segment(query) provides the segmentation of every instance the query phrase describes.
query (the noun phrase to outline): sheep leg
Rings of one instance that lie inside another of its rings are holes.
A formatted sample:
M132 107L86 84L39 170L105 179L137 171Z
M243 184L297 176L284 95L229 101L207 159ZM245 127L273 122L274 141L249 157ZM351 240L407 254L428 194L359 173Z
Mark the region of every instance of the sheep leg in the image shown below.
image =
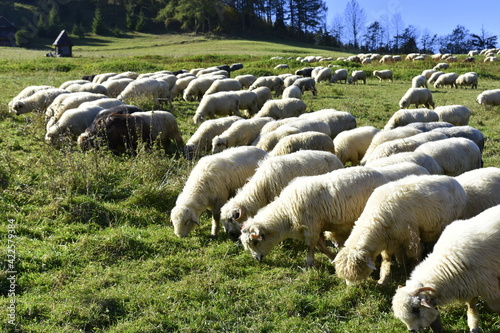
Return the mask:
M335 259L336 255L327 248L324 242L324 236L322 233L320 237L318 240L317 245L321 252L325 254L329 259L333 261Z
M380 271L380 277L377 283L381 285L385 285L388 281L390 273L391 261L391 254L390 254L386 251L382 251L381 253L382 259Z
M213 236L217 236L220 229L220 211L221 205L216 204L212 212L212 224L211 235Z
M476 304L478 300L477 298L473 298L473 299L467 302L466 303L468 307L467 314L467 319L469 328L471 333L478 333L480 332L479 327L479 313L477 309L477 304Z
M306 267L313 267L315 262L314 253L315 255L315 246L309 246L308 248L308 252L306 262Z

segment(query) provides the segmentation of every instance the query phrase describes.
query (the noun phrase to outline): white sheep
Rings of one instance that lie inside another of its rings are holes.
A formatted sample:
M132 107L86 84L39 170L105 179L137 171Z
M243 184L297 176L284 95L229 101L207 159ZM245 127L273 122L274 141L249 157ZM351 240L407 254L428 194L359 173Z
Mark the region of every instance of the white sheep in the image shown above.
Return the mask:
M435 69L429 69L425 70L420 74L423 75L426 77L426 80L429 80L432 75L433 74L437 72L437 70Z
M454 126L450 127L444 127L433 129L432 131L440 132L451 138L452 137L463 137L472 140L479 148L482 153L483 151L485 142L485 138L483 134L477 129L473 127L469 126Z
M458 74L454 73L446 73L439 76L434 83L434 88L438 88L442 86L450 86L450 88L457 88L456 79L458 78Z
M327 124L330 128L330 135L333 140L337 135L343 131L355 128L357 123L356 124L356 119L351 113L343 111L338 111L334 109L322 109L314 112L305 113L299 116L299 118L310 119L321 121Z
M42 90L51 89L55 88L55 87L48 85L32 85L34 86L30 86L26 87L17 94L8 104L9 112L15 112L15 111L12 107L15 102L22 99L26 98L32 95L36 92Z
M311 150L326 151L334 154L334 146L333 141L329 135L319 132L312 131L304 132L286 136L279 140L275 146L269 154L269 155L273 156L284 155L292 153L301 150Z
M346 280L348 285L368 278L375 268L376 258L381 254L382 260L378 284L386 284L390 277L391 258L395 255L399 258L407 258L413 266L422 259L423 243L436 242L444 228L460 216L466 203L467 195L459 183L452 177L440 175L422 175L418 176L408 176L396 181L390 182L375 189L366 204L362 213L355 223L351 233L345 243L345 247L341 249L335 259L335 270L338 277Z
M364 126L340 132L333 140L335 152L335 155L341 160L344 165L349 162L354 166L359 164L359 163L364 156L374 137L380 130L372 126Z
M228 148L238 146L251 145L252 143L258 136L262 127L269 122L275 120L270 117L258 117L250 119L240 119L231 124L230 127L220 134L215 136L212 141L212 154L218 153Z
M241 116L239 109L239 98L234 93L230 92L223 92L225 91L207 95L205 95L200 102L193 118L193 122L196 124L200 124L207 119L213 118L217 115L222 116L232 115Z
M123 101L127 101L134 98L150 98L154 99L163 98L169 98L170 96L169 86L167 82L160 80L149 78L144 78L140 79L137 79L127 85L123 91L116 98Z
M426 143L419 146L415 151L427 154L434 158L441 167L445 175L456 176L468 171L482 167L482 155L478 146L470 139L459 137L453 137L445 139Z
M36 91L31 95L25 98L14 101L10 107L15 114L19 115L30 112L40 112L44 113L48 107L54 100L58 96L62 94L69 94L70 92L66 90L57 88L50 88Z
M423 132L427 132L436 129L441 128L454 127L454 125L447 122L437 121L435 122L413 122L406 125L404 127L417 129L418 130Z
M302 150L290 154L279 156L269 156L259 162L258 168L255 173L242 188L238 189L236 195L227 202L221 209L221 220L227 233L232 237L239 237L243 223L250 217L254 216L260 209L273 201L288 184L293 179L300 176L309 176L322 174L343 168L342 163L332 154L324 151Z
M432 93L429 89L425 88L409 88L405 94L404 94L399 103L400 108L403 109L408 108L413 103L417 109L422 103L426 108L434 107L435 105L433 100Z
M222 91L237 91L242 89L242 86L240 82L232 78L224 78L226 79L215 80L209 88L205 93L205 95L207 95Z
M199 101L217 78L213 76L202 76L190 81L186 87L183 92L183 100L190 102L195 100Z
M336 70L335 70L331 78L330 82L332 83L336 83L340 81L344 81L344 83L347 83L348 75L348 71L345 69L341 68Z
M219 135L229 128L233 122L243 119L238 116L230 116L228 117L223 117L216 119L210 119L203 122L189 139L184 148L184 154L186 159L191 160L197 158L203 154L211 151L213 138L218 135Z
M242 86L242 88L247 89L254 83L257 78L254 75L250 74L247 74L243 75L239 75L234 78L235 79L239 81Z
M233 91L232 93L236 95L238 97L239 101L239 109L244 111L247 116L252 116L258 112L259 110L259 96L255 93L255 89L254 91L243 90L239 90L237 91Z
M279 119L297 116L305 112L307 107L306 103L299 99L295 98L284 99L270 100L266 101L255 117L271 117L275 119Z
M80 84L72 84L64 89L68 90L66 91L73 92L88 92L101 94L106 95L108 95L108 91L106 87L100 84L93 83L89 82L90 83Z
M422 88L420 87L428 88L427 81L427 79L425 75L418 75L414 77L413 76L411 87L414 88Z
M373 76L378 78L380 80L378 81L388 80L392 82L393 80L393 74L392 70L376 70L374 71L373 72Z
M470 109L463 105L447 105L443 106L438 106L433 110L439 115L439 121L443 122L447 122L452 124L458 126L468 125L469 119L471 115Z
M77 108L79 106L83 103L88 102L94 101L100 99L105 99L109 98L106 95L87 92L79 92L77 93L62 94L56 97L46 110L45 115L46 120L51 122L47 122L47 128L51 126L54 121L57 121L66 110Z
M302 91L299 86L293 85L292 85L285 88L282 95L282 99L291 98L303 99L302 98Z
M109 79L111 77L112 77L119 74L117 73L111 72L113 73L104 73L95 75L93 79L92 80L93 83L101 84L102 83Z
M446 227L431 253L412 272L405 286L397 289L392 301L392 308L396 317L400 319L410 331L418 331L430 326L434 332L443 332L438 307L457 301L467 304L467 321L470 332L479 333L479 314L477 308L477 302L479 297L494 311L500 314L500 288L499 284L500 272L500 205L497 205L468 220L458 220Z
M177 198L176 203L170 214L170 220L174 227L174 233L180 237L186 237L196 226L200 225L199 218L200 214L207 209L212 212L212 235L216 236L220 228L220 208L235 194L237 189L243 186L248 178L254 174L259 161L267 155L265 151L252 146L242 146L228 149L218 154L205 156L201 158L191 172L182 191Z
M364 84L366 84L367 75L366 74L363 70L354 70L348 78L348 83L351 84L356 84L358 80L359 81L363 81Z
M308 247L307 266L312 266L314 262L314 254L317 247L332 260L336 257L324 244L324 233L329 232L330 238L341 246L350 233L354 223L361 213L368 198L375 188L386 183L387 179L377 171L362 167L352 167L336 170L322 175L297 177L284 188L276 199L258 211L256 215L246 221L241 232L240 239L245 249L250 251L255 259L262 261L276 245L286 239L291 238L305 242Z
M449 64L447 63L437 63L439 64L435 65L433 69L437 70L438 71L443 69L447 69L449 68Z
M458 76L455 82L458 88L459 87L465 87L470 86L472 90L473 89L477 89L478 85L478 74L474 72L467 72L469 73L465 73Z
M466 219L473 217L485 210L493 206L500 205L500 178L500 168L496 167L487 167L468 171L454 178L462 185L468 196L467 203L461 218Z
M315 97L317 95L316 82L313 78L306 77L304 78L300 78L295 80L292 85L298 86L301 90L303 94L306 91L311 91L311 92Z
M252 90L252 92L256 93L258 98L258 99L257 107L259 111L265 103L267 101L271 99L272 99L272 93L270 89L266 87L259 87L257 88Z
M292 74L283 79L285 88L290 86L298 79L302 78L302 76L300 75Z
M282 92L284 88L284 84L283 79L282 79L278 76L261 76L263 77L258 77L254 82L249 88L249 90L253 90L259 87L267 87L274 93L276 97L282 94Z
M71 80L63 82L59 87L59 89L65 89L70 86L74 84L83 84L90 83L90 81L88 80L81 79L79 80Z
M325 81L329 82L332 76L332 72L331 68L327 67L323 68L322 68L319 70L318 71L314 77L313 77L317 84L318 83L324 81Z
M434 158L427 154L420 152L404 152L396 154L390 155L390 156L378 159L365 164L366 167L375 168L383 167L402 163L406 162L410 162L414 163L423 167L432 175L436 175L443 174L443 169L437 162Z
M403 162L384 166L376 167L371 167L381 173L390 181L395 181L411 175L430 175L429 171L425 168L413 162L407 161L409 162Z
M107 96L110 97L114 98L118 97L129 84L134 81L133 79L129 78L122 78L120 79L116 79L108 80L102 83L102 87L103 85L107 90Z
M442 71L437 71L433 73L432 74L429 78L427 82L429 83L427 84L435 83L435 82L439 76L440 76L445 73Z
M438 114L434 111L424 108L418 109L401 109L395 112L388 121L384 127L384 130L389 130L393 129L397 127L404 126L414 122L435 122L439 120Z
M479 94L476 99L476 102L480 104L485 106L486 108L490 108L493 106L499 106L500 104L500 89L494 89L492 90L486 90Z
M196 76L192 75L193 74L189 74L185 76L177 79L175 83L170 89L170 93L172 97L172 99L176 98L183 94L185 89L186 89L190 82L196 79Z

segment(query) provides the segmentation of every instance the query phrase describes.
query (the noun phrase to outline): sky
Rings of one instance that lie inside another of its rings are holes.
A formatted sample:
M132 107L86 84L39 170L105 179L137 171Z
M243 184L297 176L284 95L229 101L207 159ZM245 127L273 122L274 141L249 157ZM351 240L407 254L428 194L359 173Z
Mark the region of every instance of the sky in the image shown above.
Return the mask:
M456 0L452 1L432 0L390 0L386 1L378 0L356 0L362 9L363 8L367 17L367 25L379 19L384 14L390 17L399 12L401 15L404 27L412 25L422 31L427 28L433 36L435 34L441 36L450 34L457 25L462 25L472 33L477 34L481 34L482 26L487 33L493 35L500 36L500 0ZM347 4L351 0L325 0L328 7L327 26L331 26L333 18L336 14L343 14Z

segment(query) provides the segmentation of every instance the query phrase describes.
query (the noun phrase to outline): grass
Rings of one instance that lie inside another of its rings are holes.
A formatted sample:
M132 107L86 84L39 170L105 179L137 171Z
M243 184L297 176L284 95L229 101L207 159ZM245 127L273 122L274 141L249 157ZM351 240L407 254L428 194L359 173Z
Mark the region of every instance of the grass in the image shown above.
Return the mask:
M156 36L136 34L127 38L98 38L91 35L75 48L75 59L43 58L44 51L1 48L0 70L4 79L0 99L0 234L4 265L0 277L0 326L4 332L371 332L404 332L406 327L391 314L390 301L398 284L403 284L407 275L403 267L395 267L390 285L382 287L375 286L376 275L358 286L348 287L335 276L333 267L324 255L317 255L318 268L304 270L306 250L302 243L289 240L274 249L264 263L258 263L235 242L223 235L215 239L210 236L210 213L204 213L201 218L202 225L187 238L176 238L168 222L168 215L195 162L189 162L176 155L142 151L136 156L114 156L104 151L83 153L71 146L58 149L44 143L44 122L41 115L29 114L17 117L7 112L7 103L26 85L59 84L86 74L131 70L142 72L164 69L194 68L242 61L246 66L240 73L290 73L305 65L293 60L269 60L271 56L297 57L311 54L337 57L345 54L338 51L267 42L211 39L200 36L178 35ZM370 76L366 85L320 84L317 98L307 93L303 96L309 111L330 108L352 112L360 126L373 125L381 129L398 106L398 101L410 84L411 77L434 65L432 61L418 63L403 62L392 65L396 78L394 83L381 82ZM474 100L481 90L499 88L500 68L498 64L478 63L471 65L453 64L451 68L458 73L474 70L480 74L479 90L461 89L433 89L436 105L463 104L473 111L470 124L483 132L487 139L484 155L485 166L500 166L500 115L498 107L488 110L478 106ZM172 112L177 118L185 141L197 130L191 120L198 104L175 100ZM442 308L443 323L448 332L464 332L467 328L465 306L453 304ZM15 326L9 325L9 264L13 264L16 281ZM499 318L480 303L483 332L500 332ZM14 244L16 259L9 263L8 246ZM272 70L280 62L290 63L290 70ZM367 73L386 66L375 64L363 68ZM17 236L9 241L9 230ZM140 107L150 108L145 101Z

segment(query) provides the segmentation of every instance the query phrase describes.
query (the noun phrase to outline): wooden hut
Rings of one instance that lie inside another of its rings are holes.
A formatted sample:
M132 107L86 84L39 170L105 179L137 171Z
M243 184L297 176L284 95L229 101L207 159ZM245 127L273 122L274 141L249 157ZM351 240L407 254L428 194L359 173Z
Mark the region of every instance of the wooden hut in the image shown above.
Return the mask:
M16 29L14 25L8 20L3 16L0 16L0 46L9 46L13 47L16 46L15 41L15 35Z
M62 57L72 57L72 46L74 45L71 40L67 34L65 30L62 30L57 38L52 45L56 46L55 47L55 56Z

